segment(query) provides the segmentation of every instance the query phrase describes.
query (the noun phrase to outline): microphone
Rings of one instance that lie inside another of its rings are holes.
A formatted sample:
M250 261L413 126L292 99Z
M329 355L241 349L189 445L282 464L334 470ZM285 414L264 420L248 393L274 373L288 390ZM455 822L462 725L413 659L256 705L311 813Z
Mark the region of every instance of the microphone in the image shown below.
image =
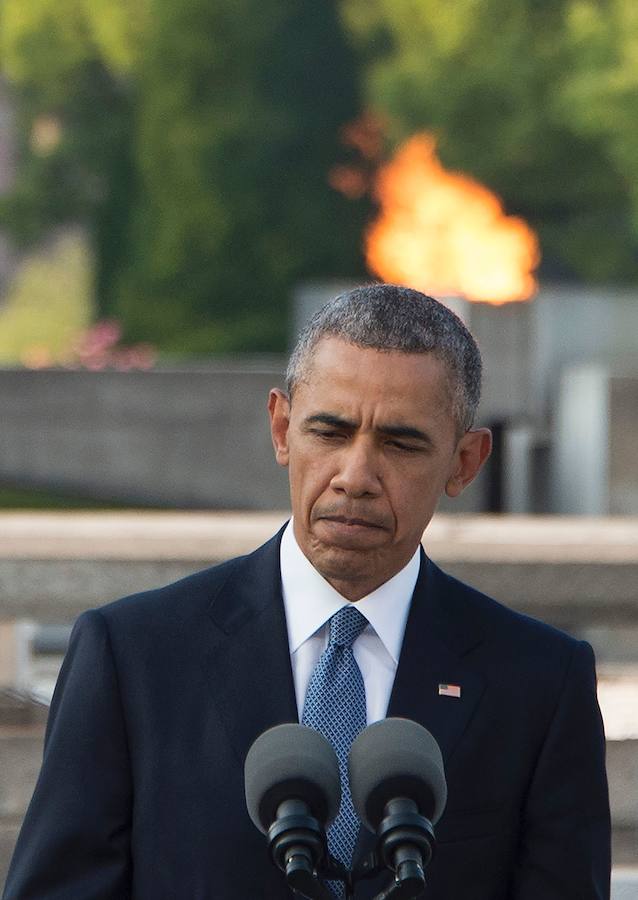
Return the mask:
M263 732L250 747L245 763L245 793L248 813L255 826L268 837L272 860L285 875L288 885L304 897L323 898L330 896L317 877L317 871L328 856L325 828L338 814L341 797L340 777L336 753L324 736L311 728L297 724L282 724Z
M363 824L372 832L376 832L378 857L395 875L395 884L383 896L418 897L425 888L424 870L432 857L435 845L433 826L443 813L447 798L447 790L440 748L431 733L414 721L390 717L370 725L353 742L349 757L349 780L354 808Z

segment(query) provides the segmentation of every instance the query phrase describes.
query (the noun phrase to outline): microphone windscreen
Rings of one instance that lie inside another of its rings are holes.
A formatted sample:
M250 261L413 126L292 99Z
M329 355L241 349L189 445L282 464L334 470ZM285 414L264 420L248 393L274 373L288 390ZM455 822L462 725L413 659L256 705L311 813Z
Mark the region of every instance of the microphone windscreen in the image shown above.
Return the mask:
M245 791L247 808L251 819L259 830L266 833L276 817L278 807L284 800L299 799L307 803L313 816L325 826L336 817L340 807L341 792L338 762L335 752L325 737L317 731L299 724L282 724L265 731L255 740L248 753L245 763Z
M399 797L409 798L415 801L421 814L435 825L446 806L447 789L441 752L436 740L424 727L409 719L389 718L374 723L364 730L353 742L349 757L349 781L354 807L361 821L374 833L383 817L386 803Z

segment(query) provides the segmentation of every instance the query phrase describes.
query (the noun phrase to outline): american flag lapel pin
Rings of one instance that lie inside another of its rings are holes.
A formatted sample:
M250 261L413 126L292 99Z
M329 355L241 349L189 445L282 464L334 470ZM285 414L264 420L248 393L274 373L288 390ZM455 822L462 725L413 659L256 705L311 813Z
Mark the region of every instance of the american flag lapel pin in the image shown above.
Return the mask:
M461 686L459 685L444 683L438 684L438 696L444 696L451 697L459 699L461 696Z

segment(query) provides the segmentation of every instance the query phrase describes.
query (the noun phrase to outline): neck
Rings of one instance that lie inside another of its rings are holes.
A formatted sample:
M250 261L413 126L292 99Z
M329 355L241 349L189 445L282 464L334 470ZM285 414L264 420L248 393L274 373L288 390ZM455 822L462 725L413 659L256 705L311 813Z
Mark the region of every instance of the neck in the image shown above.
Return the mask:
M386 577L372 579L368 578L364 579L346 579L339 577L332 577L324 573L321 573L328 583L344 598L351 602L356 602L367 596L389 580L396 572Z

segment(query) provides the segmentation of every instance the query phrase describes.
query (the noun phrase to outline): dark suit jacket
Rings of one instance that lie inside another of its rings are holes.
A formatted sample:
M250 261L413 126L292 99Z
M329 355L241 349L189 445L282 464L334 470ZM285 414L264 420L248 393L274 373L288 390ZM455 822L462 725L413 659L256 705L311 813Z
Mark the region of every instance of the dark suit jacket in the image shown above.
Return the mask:
M134 596L83 614L76 624L51 707L41 774L17 845L4 896L6 900L280 900L292 896L268 858L266 842L247 817L243 793L243 763L250 744L266 727L298 720L281 595L277 536L256 552L192 576L166 588ZM609 819L602 726L596 702L592 651L588 645L509 610L450 577L423 556L388 714L407 717L424 724L440 742L450 791L446 812L436 828L439 850L429 869L428 900L598 900L609 897ZM461 699L437 695L439 682L461 685ZM359 855L372 843L368 833L359 838ZM372 897L373 885L361 886L356 898Z

